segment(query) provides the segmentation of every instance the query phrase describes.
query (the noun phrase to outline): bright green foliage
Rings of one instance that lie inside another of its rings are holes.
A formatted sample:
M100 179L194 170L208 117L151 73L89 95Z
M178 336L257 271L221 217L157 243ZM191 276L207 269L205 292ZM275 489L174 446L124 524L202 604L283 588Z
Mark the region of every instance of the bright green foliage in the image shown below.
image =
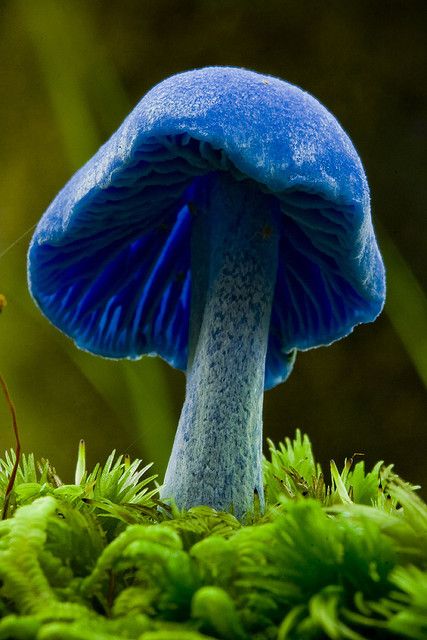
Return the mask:
M362 461L347 460L341 472L331 462L331 485L326 482L320 466L315 462L308 438L297 432L295 439L270 449L270 459L263 462L268 505L264 515L255 508L243 524L232 515L201 506L183 513L158 501L156 487L139 462L111 455L104 466L97 465L91 473L86 471L84 445L80 444L75 484L65 486L47 461L36 464L32 455L22 458L6 520L0 522L0 640L201 640L206 639L241 640L289 640L427 638L427 507L411 488L380 462L368 473ZM12 451L0 463L0 489L3 495L15 459Z

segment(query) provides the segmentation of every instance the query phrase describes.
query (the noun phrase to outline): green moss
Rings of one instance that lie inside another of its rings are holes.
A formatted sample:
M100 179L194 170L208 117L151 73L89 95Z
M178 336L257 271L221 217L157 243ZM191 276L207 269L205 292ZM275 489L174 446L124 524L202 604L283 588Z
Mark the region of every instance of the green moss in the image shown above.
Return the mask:
M219 513L203 505L185 512L159 502L154 479L139 462L111 454L103 468L99 465L89 474L85 467L84 446L80 445L75 484L64 486L47 460L37 464L31 455L22 458L10 502L8 518L0 522L0 640L105 640L125 638L137 640L268 639L290 640L388 638L427 638L427 507L412 488L381 463L366 473L363 462L346 461L340 473L332 462L330 485L314 458L308 438L297 432L295 439L275 447L270 442L270 459L263 462L268 507L263 515L255 509L242 524L231 513ZM0 463L0 489L3 496L15 457L10 451Z

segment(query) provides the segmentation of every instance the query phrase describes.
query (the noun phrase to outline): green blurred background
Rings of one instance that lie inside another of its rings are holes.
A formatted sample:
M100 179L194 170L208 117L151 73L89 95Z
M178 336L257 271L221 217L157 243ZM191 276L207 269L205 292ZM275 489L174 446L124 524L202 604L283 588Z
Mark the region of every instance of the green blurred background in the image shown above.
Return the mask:
M80 352L39 314L26 289L26 251L31 234L27 233L71 174L112 134L129 110L152 85L178 71L212 64L242 66L287 79L311 92L336 115L353 140L362 157L371 187L373 214L388 270L388 300L385 312L375 324L358 328L352 336L330 347L300 354L290 381L265 394L265 435L279 441L299 427L309 433L322 463L364 451L368 465L379 459L396 463L397 471L409 480L427 486L426 451L427 379L427 225L424 218L426 195L426 22L425 1L349 0L323 1L245 0L0 0L0 158L0 290L9 301L0 318L0 370L7 381L16 404L24 450L49 457L66 481L71 479L79 437L86 438L91 464L114 448L156 462L156 471L163 474L184 394L184 376L158 359L146 358L138 362L111 362ZM9 416L2 400L0 404L0 451L13 444Z

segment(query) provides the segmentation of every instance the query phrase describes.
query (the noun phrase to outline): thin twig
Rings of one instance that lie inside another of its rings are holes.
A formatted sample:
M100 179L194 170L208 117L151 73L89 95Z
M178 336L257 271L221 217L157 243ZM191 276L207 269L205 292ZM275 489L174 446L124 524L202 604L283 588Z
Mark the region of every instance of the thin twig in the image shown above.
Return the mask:
M18 428L15 408L12 399L11 399L7 385L0 373L0 385L3 391L12 419L13 432L14 432L16 444L16 452L15 450L16 457L6 490L4 499L4 503L2 515L2 521L7 518L9 503L19 465L21 451L21 447Z
M36 223L32 225L16 239L9 245L0 253L0 259L2 258L13 248L26 236L37 226L37 223Z

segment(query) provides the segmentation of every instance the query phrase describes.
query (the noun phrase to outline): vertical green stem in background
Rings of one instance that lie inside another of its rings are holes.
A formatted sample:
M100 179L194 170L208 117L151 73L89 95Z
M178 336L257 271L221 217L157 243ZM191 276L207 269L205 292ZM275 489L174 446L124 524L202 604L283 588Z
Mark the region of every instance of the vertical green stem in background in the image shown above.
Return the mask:
M396 332L399 336L421 380L427 389L427 297L420 284L391 238L384 228L380 228L381 246L388 274L387 281L387 300L385 309Z
M104 56L104 51L92 27L89 12L84 4L63 2L56 0L44 0L42 8L38 3L19 0L18 6L40 64L40 68L54 112L58 129L61 135L66 159L70 169L74 171L93 154L103 141L97 126L98 120L92 113L103 111L102 125L112 127L130 108L116 73ZM165 468L171 447L176 420L164 374L163 365L159 360L149 359L139 366L129 361L103 368L102 373L94 357L70 347L66 353L75 363L82 374L100 394L117 415L124 433L131 434L133 428L141 439L145 454L150 460L155 460L160 472ZM61 340L63 347L68 343ZM94 104L90 104L90 95Z
M84 60L81 55L82 49L79 37L75 39L74 35L84 21L78 19L77 5L58 2L54 0L44 0L42 8L38 3L24 1L20 5L23 21L27 28L38 58L39 66L52 106L62 141L66 158L71 169L75 170L94 153L99 145L99 135L88 104L82 84Z
M16 456L6 489L4 499L4 503L2 515L2 520L7 518L9 504L11 493L13 489L16 476L20 460L21 448L20 440L15 407L10 395L7 384L0 374L0 388L2 389L12 420L12 426L15 438L15 454Z

